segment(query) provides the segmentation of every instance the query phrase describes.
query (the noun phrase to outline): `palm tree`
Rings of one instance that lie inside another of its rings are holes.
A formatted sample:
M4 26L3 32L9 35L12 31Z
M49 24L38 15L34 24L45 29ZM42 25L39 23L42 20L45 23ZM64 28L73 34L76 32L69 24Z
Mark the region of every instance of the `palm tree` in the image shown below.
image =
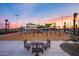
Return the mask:
M66 32L66 22L64 22L64 32Z
M75 36L75 26L76 18L78 14L79 13L74 13L73 16L74 17L73 24L73 33Z
M78 39L79 41L79 28L77 32Z

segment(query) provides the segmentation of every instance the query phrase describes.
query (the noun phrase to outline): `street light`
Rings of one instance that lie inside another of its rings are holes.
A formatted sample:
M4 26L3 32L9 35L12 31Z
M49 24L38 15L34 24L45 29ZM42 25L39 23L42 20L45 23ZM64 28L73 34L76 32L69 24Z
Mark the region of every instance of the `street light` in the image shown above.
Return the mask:
M17 17L20 15L16 14L15 13L16 19L17 27L18 29L18 21Z
M7 31L8 27L8 19L5 19L5 28Z

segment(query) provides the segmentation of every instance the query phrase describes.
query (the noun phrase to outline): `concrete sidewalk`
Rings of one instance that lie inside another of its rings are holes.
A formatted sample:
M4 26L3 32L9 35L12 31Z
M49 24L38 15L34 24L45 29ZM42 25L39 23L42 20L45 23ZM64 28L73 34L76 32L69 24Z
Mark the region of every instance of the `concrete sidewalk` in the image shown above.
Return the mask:
M24 45L23 41L0 41L0 55L5 56L33 56L32 53L31 49L30 51L27 51L25 48L24 50ZM41 54L38 55L43 56L68 56L70 55L65 52L60 48L60 44L61 44L65 41L52 41L51 44L51 48L45 51L44 50L44 54L39 53Z

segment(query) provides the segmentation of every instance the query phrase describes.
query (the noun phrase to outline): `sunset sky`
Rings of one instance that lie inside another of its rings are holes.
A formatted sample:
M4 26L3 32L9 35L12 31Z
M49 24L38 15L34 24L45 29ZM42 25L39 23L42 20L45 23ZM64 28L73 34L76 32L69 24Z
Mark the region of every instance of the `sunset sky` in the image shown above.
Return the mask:
M74 12L75 12L79 13L79 4L75 3L77 4L70 3L72 4L64 3L49 3L47 4L43 3L37 4L39 3L35 4L37 3L33 4L35 3L32 4L28 3L30 4L25 4L15 3L17 4L13 3L15 4L11 3L3 3L5 4L1 3L3 4L0 3L0 28L3 28L4 27L3 23L4 25L4 20L7 19L8 19L11 25L10 26L11 28L15 28L21 26L21 25L25 25L26 23L30 22L38 24L50 23L53 22L51 23L56 22L57 22L57 25L62 26L62 17L64 22L65 21L66 21L70 23L71 22L72 24L73 17L72 16ZM68 16L70 17L67 17Z

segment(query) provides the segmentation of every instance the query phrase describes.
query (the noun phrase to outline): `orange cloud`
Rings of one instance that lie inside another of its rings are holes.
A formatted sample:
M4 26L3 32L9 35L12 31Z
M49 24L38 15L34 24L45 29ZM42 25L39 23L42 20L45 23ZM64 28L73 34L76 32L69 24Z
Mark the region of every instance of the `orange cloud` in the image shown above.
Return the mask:
M10 29L14 29L17 28L17 24L15 23L10 23Z
M71 14L70 16L66 16L62 17L52 18L47 20L48 23L52 23L56 22L56 25L61 27L62 28L64 24L65 21L69 29L70 25L72 28L73 24L73 16ZM78 26L79 28L79 15L76 19L76 23Z

